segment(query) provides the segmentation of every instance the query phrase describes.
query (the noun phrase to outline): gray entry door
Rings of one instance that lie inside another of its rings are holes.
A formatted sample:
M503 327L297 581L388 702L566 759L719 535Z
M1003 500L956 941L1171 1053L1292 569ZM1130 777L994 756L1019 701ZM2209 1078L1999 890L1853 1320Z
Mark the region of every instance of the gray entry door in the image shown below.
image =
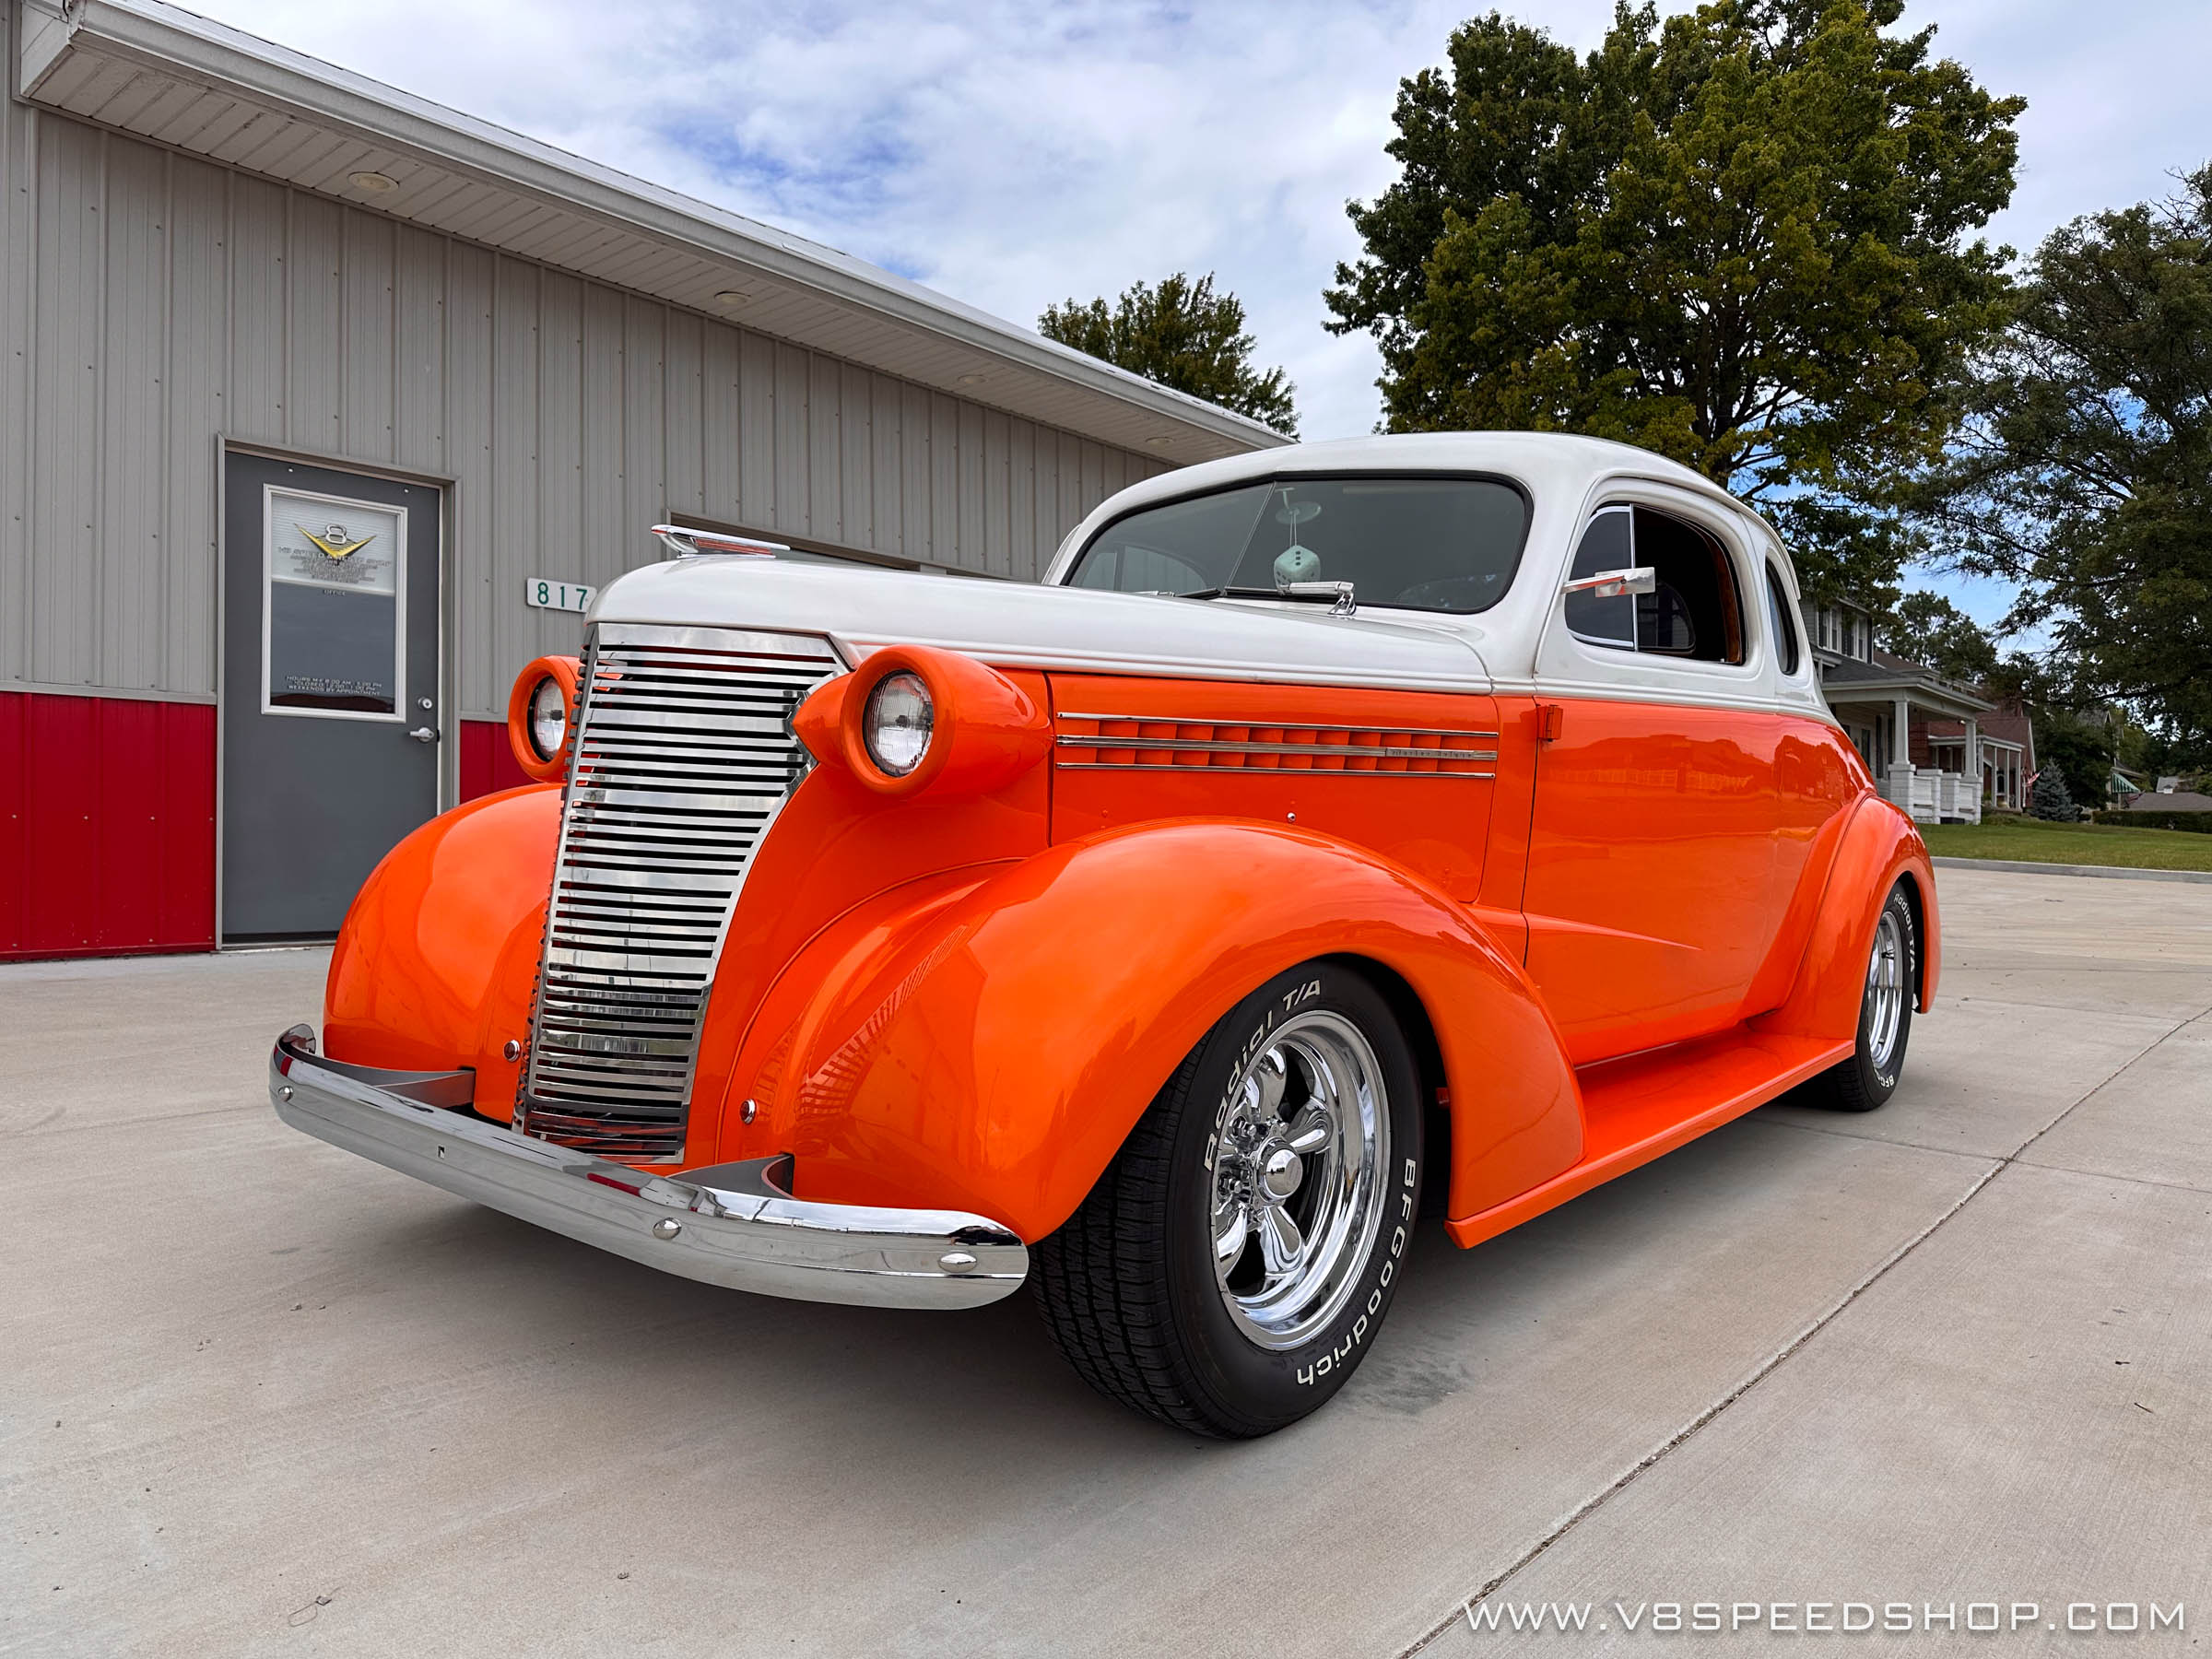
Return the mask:
M364 878L389 849L438 810L440 689L441 490L363 475L235 453L225 456L222 940L232 944L333 936Z

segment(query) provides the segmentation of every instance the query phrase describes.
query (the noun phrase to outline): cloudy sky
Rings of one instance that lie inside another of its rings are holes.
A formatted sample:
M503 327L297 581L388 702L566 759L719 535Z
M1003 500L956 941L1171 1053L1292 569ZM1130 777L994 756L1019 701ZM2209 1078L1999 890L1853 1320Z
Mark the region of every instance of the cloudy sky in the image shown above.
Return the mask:
M1389 182L1390 112L1398 79L1441 59L1451 27L1479 7L1425 0L1225 0L1149 5L1138 0L197 0L193 9L606 163L827 242L1010 319L1030 324L1048 301L1106 293L1178 269L1210 271L1246 300L1262 362L1288 367L1310 439L1371 430L1377 413L1372 347L1324 332L1321 290L1357 248L1342 206ZM1964 61L1990 90L2027 96L2018 191L1991 237L2025 248L2070 216L2167 192L2171 171L2212 159L2204 83L2212 54L2212 4L2183 0L1911 0L1906 23L1936 23L1939 52ZM1583 50L1595 44L1611 15L1610 0L1512 0L1502 8Z

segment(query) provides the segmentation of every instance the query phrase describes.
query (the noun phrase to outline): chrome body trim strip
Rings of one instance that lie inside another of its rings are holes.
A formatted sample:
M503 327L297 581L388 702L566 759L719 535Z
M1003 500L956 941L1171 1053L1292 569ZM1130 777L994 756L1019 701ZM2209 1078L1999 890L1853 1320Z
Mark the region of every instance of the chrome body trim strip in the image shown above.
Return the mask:
M1099 762L1054 760L1054 768L1060 771L1094 770L1141 771L1167 771L1210 778L1246 776L1260 778L1322 779L1403 779L1438 781L1492 781L1496 774L1491 771L1425 771L1270 767L1222 767L1171 762ZM1152 747L1124 745L1114 747Z
M1027 1277L1028 1249L1015 1233L993 1220L965 1212L825 1204L797 1199L787 1191L789 1157L758 1159L661 1176L524 1135L419 1097L425 1088L450 1099L474 1078L467 1070L438 1074L383 1072L321 1058L311 1028L296 1025L276 1040L270 1060L269 1098L279 1118L300 1131L463 1197L634 1261L705 1283L797 1300L911 1309L976 1307L1010 1295Z
M1062 710L1055 714L1055 721L1076 720L1169 724L1188 724L1263 729L1359 734L1387 732L1413 736L1461 737L1495 739L1500 735L1498 730L1427 728L1401 726L1327 724L1290 720L1259 720L1213 715L1198 716L1159 714L1084 712Z
M1310 745L1285 743L1147 737L1143 735L1063 735L1055 737L1056 746L1081 748L1120 748L1204 753L1468 760L1496 760L1498 751L1447 747L1390 747L1351 744Z

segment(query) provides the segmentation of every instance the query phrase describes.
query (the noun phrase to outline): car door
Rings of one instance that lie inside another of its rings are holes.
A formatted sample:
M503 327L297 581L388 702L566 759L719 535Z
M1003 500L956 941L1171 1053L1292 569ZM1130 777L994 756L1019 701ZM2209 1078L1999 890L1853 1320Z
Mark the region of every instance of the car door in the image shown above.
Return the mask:
M1653 485L1595 505L1577 539L1567 579L1639 566L1657 571L1653 593L1606 597L1571 594L1554 604L1536 656L1541 728L1523 906L1530 932L1527 964L1579 1065L1732 1026L1777 930L1778 749L1784 723L1762 704L1761 659L1754 650L1759 565L1730 514L1684 492Z

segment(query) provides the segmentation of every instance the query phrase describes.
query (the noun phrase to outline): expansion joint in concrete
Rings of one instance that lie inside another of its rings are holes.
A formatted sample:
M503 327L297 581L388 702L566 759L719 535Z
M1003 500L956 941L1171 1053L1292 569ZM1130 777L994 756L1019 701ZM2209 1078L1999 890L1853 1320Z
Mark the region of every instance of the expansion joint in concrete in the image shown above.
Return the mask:
M1735 1384L1600 1490L1566 1515L1500 1572L1484 1583L1394 1657L1410 1659L1433 1642L1622 1492L1701 1431L1794 1356L1969 1206L1981 1193L2083 1104L2174 1035L2211 1013L2211 1009L2182 1018L2078 1095L2076 1100L2007 1155L1986 1155L1988 1164L1942 1214L1912 1236Z

